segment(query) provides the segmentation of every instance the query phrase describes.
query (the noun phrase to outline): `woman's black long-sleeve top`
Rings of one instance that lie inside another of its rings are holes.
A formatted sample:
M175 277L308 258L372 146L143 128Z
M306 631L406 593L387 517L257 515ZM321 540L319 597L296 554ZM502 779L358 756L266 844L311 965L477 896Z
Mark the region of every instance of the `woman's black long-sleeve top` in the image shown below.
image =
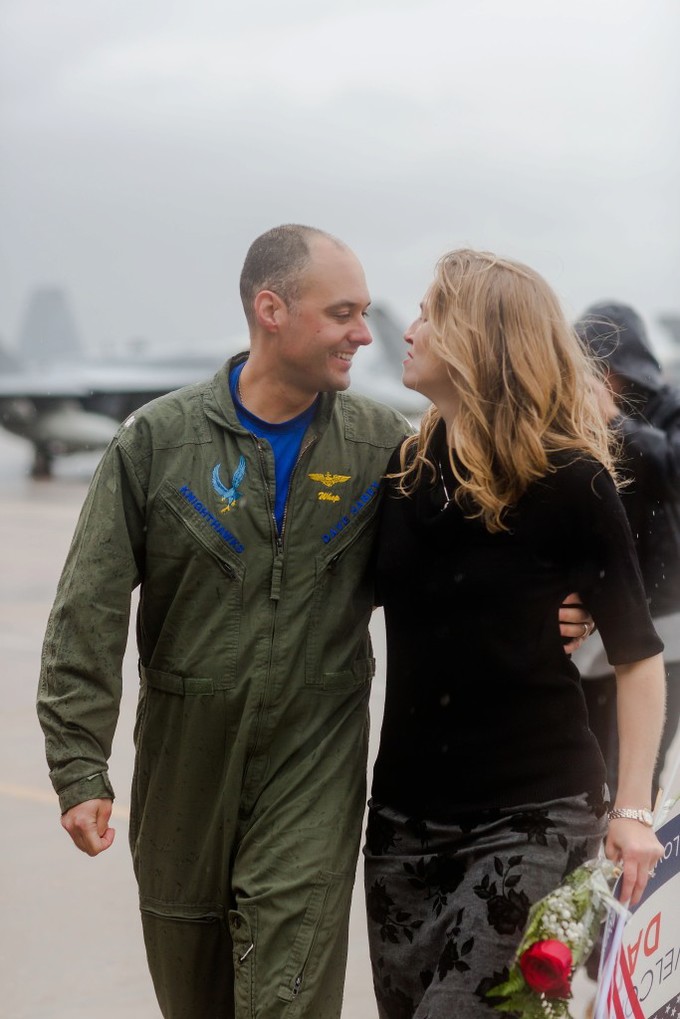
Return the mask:
M599 462L571 453L553 461L556 469L531 486L507 518L508 530L491 534L480 520L468 518L454 499L446 504L443 482L425 483L412 498L397 495L394 481L387 481L377 548L377 597L385 612L387 643L386 704L372 787L373 798L410 815L445 820L480 809L536 803L584 792L600 795L606 772L596 740L589 728L578 671L563 649L558 622L559 606L569 592L579 592L598 626L612 665L648 658L664 649L651 621L628 522L612 479ZM457 487L444 449L441 458L445 488L451 496ZM399 469L395 453L388 471Z

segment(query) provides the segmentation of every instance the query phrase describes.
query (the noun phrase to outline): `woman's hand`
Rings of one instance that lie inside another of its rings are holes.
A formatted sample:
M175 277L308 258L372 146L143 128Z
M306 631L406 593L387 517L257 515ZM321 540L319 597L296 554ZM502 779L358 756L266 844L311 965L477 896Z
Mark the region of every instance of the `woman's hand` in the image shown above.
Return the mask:
M605 842L605 856L622 867L623 877L621 893L621 902L634 906L640 900L652 871L664 854L664 849L652 828L647 827L637 820L628 818L618 818L609 820L609 827Z
M649 808L652 790L652 776L663 725L665 696L665 675L662 655L658 654L650 658L614 667L617 681L617 712L619 755L618 779L615 810ZM632 817L610 818L605 850L607 857L623 867L622 901L635 905L644 891L650 873L663 854L663 849L652 828Z

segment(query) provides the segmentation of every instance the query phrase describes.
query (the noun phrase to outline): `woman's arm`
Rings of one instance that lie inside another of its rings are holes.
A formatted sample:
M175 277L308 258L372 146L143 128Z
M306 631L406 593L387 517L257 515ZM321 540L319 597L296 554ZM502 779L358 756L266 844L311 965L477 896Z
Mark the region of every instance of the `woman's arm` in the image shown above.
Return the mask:
M651 809L652 776L663 726L665 707L665 680L663 659L660 654L634 663L615 666L617 686L617 712L619 743L619 763L617 797L614 806L618 808ZM608 858L621 863L623 867L622 901L635 905L643 893L650 872L663 854L663 849L652 829L635 819L619 818L610 820L604 849Z

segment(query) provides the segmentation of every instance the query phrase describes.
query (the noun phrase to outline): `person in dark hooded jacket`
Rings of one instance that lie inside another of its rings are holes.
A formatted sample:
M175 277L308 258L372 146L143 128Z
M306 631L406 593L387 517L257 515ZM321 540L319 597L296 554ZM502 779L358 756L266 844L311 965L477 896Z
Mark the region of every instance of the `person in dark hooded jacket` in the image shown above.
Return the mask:
M630 482L619 491L632 529L651 614L656 628L664 642L667 689L667 713L659 754L653 777L652 803L656 798L667 752L677 731L680 714L680 389L669 384L651 347L643 320L633 308L623 303L603 302L592 304L574 326L589 351L607 366L607 385L603 387L602 399L622 443L622 473ZM607 765L610 793L616 796L618 753L616 734L616 682L596 634L572 658L582 674L592 729L598 737Z

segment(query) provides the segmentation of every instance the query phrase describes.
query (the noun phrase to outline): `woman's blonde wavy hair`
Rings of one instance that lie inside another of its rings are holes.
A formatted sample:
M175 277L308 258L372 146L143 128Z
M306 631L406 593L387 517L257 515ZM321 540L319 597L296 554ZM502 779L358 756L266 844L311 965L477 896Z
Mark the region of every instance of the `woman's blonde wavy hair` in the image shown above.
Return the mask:
M503 518L508 508L516 504L531 482L556 469L549 459L554 452L571 450L597 458L616 479L612 437L596 397L594 384L603 372L585 352L578 337L566 319L554 292L539 274L525 265L485 252L459 248L440 257L424 307L431 329L431 348L440 358L456 390L459 407L449 445L449 460L458 483L456 499L469 517L481 518L489 531L507 530ZM433 404L424 414L418 433L406 440L402 448L398 488L405 496L414 492L426 471L437 478L436 458L428 447L442 415Z

